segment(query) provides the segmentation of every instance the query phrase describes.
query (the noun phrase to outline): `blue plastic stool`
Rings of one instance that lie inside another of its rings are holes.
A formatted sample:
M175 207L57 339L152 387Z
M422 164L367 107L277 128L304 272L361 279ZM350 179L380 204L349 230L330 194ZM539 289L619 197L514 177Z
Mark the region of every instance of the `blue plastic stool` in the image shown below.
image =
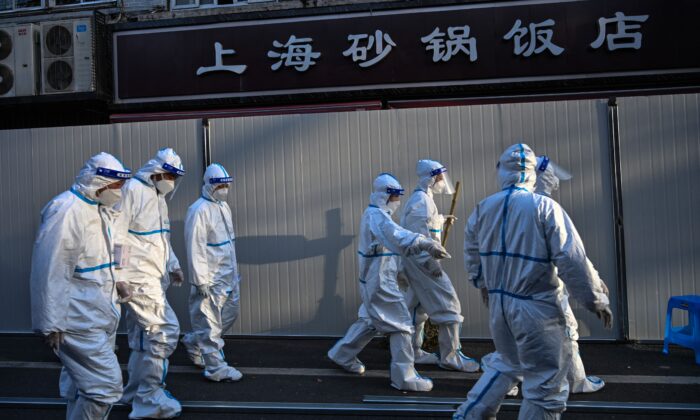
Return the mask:
M700 296L694 295L687 295L683 296L674 296L669 299L666 318L665 331L663 354L669 355L668 347L670 343L693 349L695 353L695 358L696 364L700 364ZM672 327L672 312L674 308L687 311L688 313L689 324L681 327Z

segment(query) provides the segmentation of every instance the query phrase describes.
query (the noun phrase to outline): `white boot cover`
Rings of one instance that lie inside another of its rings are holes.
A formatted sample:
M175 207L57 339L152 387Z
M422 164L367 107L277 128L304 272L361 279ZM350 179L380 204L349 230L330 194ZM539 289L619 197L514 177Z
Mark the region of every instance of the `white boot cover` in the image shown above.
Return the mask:
M596 376L586 376L585 369L579 353L578 345L576 341L572 341L572 364L567 376L570 388L570 393L592 393L601 389L605 386L605 382Z
M139 372L139 380L138 387L132 401L132 410L129 415L129 419L144 418L171 418L179 416L182 409L179 401L172 396L165 388L165 379L167 375L167 371L168 361L151 355L147 352L133 352L141 356L136 358L132 372ZM132 382L130 377L129 385Z
M243 376L241 372L227 364L223 356L222 351L203 355L206 367L205 366L204 376L211 381L219 382L223 381L232 382L240 380Z
M365 365L356 357L375 335L376 331L367 319L361 318L349 327L344 337L337 342L327 353L329 359L350 373L361 374L365 373Z
M461 351L461 345L459 339L459 331L460 327L459 323L448 323L439 325L439 335L438 339L440 348L440 361L439 366L444 369L466 372L477 372L480 368L478 360L465 356Z
M432 390L433 384L431 380L418 374L414 367L412 342L410 333L390 333L391 363L390 371L391 375L391 385L400 390L426 392Z

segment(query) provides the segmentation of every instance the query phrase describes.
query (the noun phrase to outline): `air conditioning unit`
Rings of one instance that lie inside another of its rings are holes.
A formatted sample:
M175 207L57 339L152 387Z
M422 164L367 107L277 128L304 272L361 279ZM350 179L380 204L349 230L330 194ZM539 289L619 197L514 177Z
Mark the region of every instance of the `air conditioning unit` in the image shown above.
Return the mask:
M80 19L80 20L45 22L41 23L42 78L42 94L85 92L95 91L94 41L92 23L91 19Z
M38 26L31 24L24 24L0 27L0 97L28 96L37 95L39 75L39 52L37 46L39 35Z

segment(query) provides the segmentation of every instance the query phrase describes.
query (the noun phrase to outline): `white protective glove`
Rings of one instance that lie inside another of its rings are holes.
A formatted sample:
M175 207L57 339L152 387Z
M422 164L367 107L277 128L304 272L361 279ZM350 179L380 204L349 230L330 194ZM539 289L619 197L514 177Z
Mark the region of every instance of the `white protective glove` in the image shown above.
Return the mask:
M171 284L175 287L179 287L183 284L185 279L183 271L179 268L169 273L170 280Z
M205 298L209 296L209 286L205 284L201 284L203 285L199 285L195 286L197 291L198 296Z
M451 258L450 254L437 242L432 240L425 237L420 237L414 242L416 242L412 247L416 252L425 251L429 254L434 258L438 259Z
M609 290L607 286L604 281L601 280L601 287L604 294L609 297Z
M456 221L459 219L453 215L443 215L444 221L445 219L444 224L447 225L451 225Z
M119 299L118 300L119 303L125 303L130 301L133 297L133 286L126 282L122 281L116 281L116 287Z
M613 320L613 315L608 305L605 308L596 312L597 317L602 320L606 329L610 329L612 328Z
M58 352L60 348L60 346L64 341L64 333L59 331L51 332L46 335L44 339L45 343L55 351Z

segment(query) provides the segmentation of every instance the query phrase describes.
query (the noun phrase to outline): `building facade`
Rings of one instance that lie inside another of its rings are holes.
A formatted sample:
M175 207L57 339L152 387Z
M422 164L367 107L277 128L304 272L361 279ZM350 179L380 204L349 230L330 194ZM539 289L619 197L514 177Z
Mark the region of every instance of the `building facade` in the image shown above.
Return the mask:
M242 314L234 334L340 335L354 319L359 302L354 241L373 176L382 171L393 171L410 191L415 183L414 161L427 157L442 161L464 188L457 205L458 227L450 234L449 251L456 257L445 264L464 308L463 337L488 337L487 314L476 291L468 286L461 256L464 223L475 204L496 189L494 162L506 146L522 140L575 174L571 182L563 183L557 198L571 215L601 276L610 287L617 328L603 331L595 317L576 306L583 337L606 340L660 340L668 296L699 293L700 225L692 216L700 200L690 181L700 165L700 60L691 34L700 2L679 0L670 5L660 0L386 1L238 1L206 0L70 2L12 0L1 4L0 18L0 177L1 214L15 223L0 226L1 243L0 264L8 274L0 282L17 293L0 296L0 312L26 313L31 247L43 203L69 186L75 171L89 155L104 150L120 156L129 167L137 168L160 147L173 146L183 157L189 174L170 205L175 249L184 257L182 230L186 208L197 198L203 169L211 161L223 163L236 178L232 194L242 272ZM29 316L0 317L0 331L29 331ZM168 292L185 330L187 289ZM437 203L447 212L448 201Z

